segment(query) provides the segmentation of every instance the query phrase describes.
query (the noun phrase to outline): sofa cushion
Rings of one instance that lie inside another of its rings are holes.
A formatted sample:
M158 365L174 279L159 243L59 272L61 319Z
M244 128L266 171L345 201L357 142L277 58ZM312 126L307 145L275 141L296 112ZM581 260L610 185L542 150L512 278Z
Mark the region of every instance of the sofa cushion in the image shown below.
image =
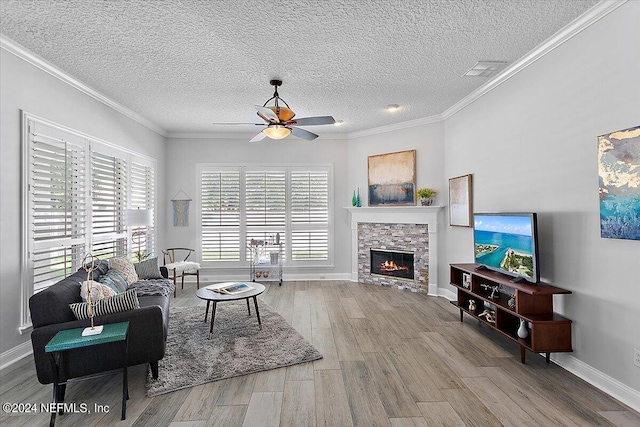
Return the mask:
M114 313L126 311L139 308L140 306L135 290L130 290L124 293L118 294L112 297L101 299L94 305L93 310L96 317L99 316ZM85 302L69 304L69 307L77 319L85 319L89 318L89 304Z
M150 279L162 279L163 277L158 266L158 257L153 257L135 264L134 265L136 272L138 275L139 280Z
M118 270L113 269L109 269L105 275L102 276L97 280L101 283L109 287L115 291L115 293L122 293L126 291L129 285L124 277L120 274Z
M63 279L58 283L43 290L33 295L29 300L29 306L32 323L34 328L52 324L62 323L76 320L73 314L68 308L68 304L82 301L80 294L80 284L87 279L87 275L84 270L80 270L73 274Z
M83 281L80 288L80 293L82 298L85 302L89 300L94 302L104 298L112 297L117 293L110 287L99 282L91 280L88 281ZM89 287L90 289L90 297L89 294Z
M168 332L169 324L169 312L170 298L165 296L143 296L139 298L139 303L141 308L153 306L158 306L162 309L163 324L164 340L166 340Z
M130 285L138 281L138 276L135 270L133 263L128 259L124 257L117 258L113 258L109 259L109 268L117 270L125 279L129 285Z

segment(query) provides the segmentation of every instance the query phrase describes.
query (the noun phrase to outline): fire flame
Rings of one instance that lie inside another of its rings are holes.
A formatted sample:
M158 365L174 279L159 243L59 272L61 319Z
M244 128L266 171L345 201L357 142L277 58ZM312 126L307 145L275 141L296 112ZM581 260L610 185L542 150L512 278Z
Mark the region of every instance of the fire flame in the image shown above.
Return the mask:
M409 271L409 267L405 266L401 266L397 264L392 260L388 260L380 264L380 270L384 272L398 271L400 270L405 271Z

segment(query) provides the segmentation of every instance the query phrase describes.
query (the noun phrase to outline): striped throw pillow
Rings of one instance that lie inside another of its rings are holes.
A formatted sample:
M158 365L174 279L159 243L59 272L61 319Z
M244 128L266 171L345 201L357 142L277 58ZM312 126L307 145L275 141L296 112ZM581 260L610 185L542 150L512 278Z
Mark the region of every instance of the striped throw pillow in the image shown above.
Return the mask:
M140 307L136 292L133 288L129 291L107 298L102 299L97 302L93 308L96 317L108 314L136 309ZM74 303L69 305L76 318L80 320L89 318L89 310L88 305L85 301L81 303Z
M126 291L128 287L128 284L124 277L116 270L110 268L106 274L102 276L97 280L101 283L113 289L116 294L122 293Z
M153 257L136 264L134 264L135 269L139 279L162 279L163 277L159 269L158 264L158 257Z

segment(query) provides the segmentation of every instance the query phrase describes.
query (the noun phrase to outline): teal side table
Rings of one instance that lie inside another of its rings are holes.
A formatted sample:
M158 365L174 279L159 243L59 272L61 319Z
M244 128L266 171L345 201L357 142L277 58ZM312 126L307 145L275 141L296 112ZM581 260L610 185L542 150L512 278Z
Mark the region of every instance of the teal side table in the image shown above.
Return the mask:
M103 330L101 334L88 336L82 336L82 331L86 328L79 328L59 331L48 343L45 347L45 353L50 353L54 379L53 386L53 403L55 404L63 402L67 384L71 382L81 381L95 378L111 374L113 371L77 378L69 379L61 382L59 375L63 352L85 347L115 342L122 342L125 362L123 368L123 391L121 420L125 420L126 416L126 401L129 397L128 392L127 364L126 362L128 354L128 334L129 322L119 322L121 323L107 324L103 325ZM50 426L53 427L55 423L56 411L53 411L51 415Z

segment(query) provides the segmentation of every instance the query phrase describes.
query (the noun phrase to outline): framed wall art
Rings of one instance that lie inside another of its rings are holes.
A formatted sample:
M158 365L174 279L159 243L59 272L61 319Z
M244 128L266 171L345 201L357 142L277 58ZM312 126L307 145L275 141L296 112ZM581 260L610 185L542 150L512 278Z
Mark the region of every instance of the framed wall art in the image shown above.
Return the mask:
M450 224L452 226L471 227L472 207L472 175L469 174L449 179L449 202Z
M368 158L368 202L369 206L387 206L391 205L400 206L416 205L415 193L416 185L416 150L408 150L404 151L370 156Z
M601 237L606 238L640 240L640 126L609 133L598 137L599 202L600 210L600 225Z

